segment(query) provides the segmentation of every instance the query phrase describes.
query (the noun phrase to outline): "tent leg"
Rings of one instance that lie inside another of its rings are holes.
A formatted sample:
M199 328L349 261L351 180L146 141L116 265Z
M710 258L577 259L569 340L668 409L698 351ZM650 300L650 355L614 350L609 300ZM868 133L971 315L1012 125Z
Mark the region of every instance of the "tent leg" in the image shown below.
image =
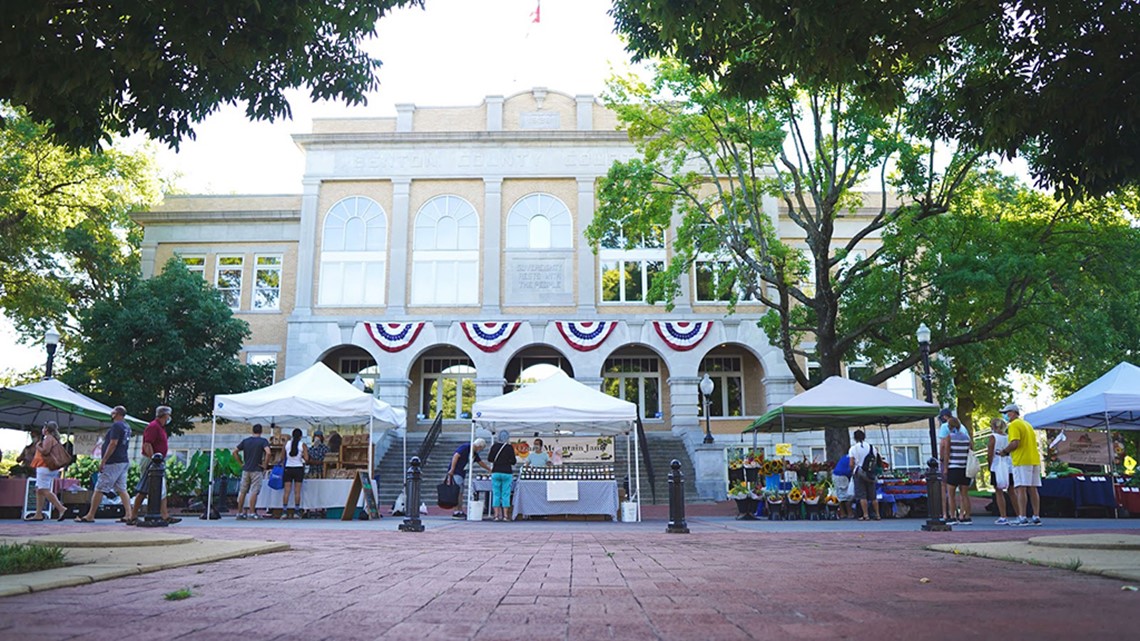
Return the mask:
M1119 519L1119 505L1116 505L1116 492L1114 468L1115 452L1114 452L1112 432L1108 413L1106 410L1105 415L1105 422L1107 438L1107 444L1109 456L1107 468L1107 474L1111 485L1112 493L1112 498L1114 505L1113 513L1115 518Z
M471 509L471 504L473 497L474 450L473 443L475 439L475 420L471 422L469 445L469 459L467 467L465 480L467 485L466 492L467 501L466 502L466 507L468 511Z
M639 446L640 438L634 438L634 464L637 504L637 517L636 522L641 522L641 504L640 481L640 473Z
M205 518L208 522L212 513L212 491L214 476L215 450L216 424L216 415L212 420L212 426L210 446L209 471L208 475L207 504Z

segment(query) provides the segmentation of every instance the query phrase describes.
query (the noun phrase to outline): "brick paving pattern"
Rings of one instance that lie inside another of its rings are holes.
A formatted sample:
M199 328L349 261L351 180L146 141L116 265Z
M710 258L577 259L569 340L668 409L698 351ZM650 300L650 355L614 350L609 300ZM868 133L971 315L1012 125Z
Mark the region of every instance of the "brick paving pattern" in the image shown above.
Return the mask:
M130 577L84 586L0 599L0 638L44 640L213 639L301 640L406 639L429 640L664 639L987 639L1134 638L1140 593L1121 590L1122 582L1055 569L924 551L934 536L916 531L766 532L694 523L694 535L665 535L663 522L632 529L605 523L574 524L562 532L555 523L537 529L521 524L452 524L439 521L422 534L317 528L296 529L280 523L254 527L186 528L197 538L272 538L292 543L294 551ZM1010 540L1043 534L1038 528L1030 532L1002 530L953 532L954 541ZM166 602L164 593L190 587L193 598ZM25 525L0 525L0 535L29 534Z

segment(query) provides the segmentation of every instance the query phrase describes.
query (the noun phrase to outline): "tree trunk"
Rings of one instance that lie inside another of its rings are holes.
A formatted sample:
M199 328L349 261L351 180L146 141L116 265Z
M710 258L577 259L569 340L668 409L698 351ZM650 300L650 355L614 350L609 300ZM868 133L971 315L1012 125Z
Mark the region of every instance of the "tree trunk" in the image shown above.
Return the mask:
M850 433L847 428L827 427L825 430L825 440L827 460L830 462L835 462L848 453L850 446Z

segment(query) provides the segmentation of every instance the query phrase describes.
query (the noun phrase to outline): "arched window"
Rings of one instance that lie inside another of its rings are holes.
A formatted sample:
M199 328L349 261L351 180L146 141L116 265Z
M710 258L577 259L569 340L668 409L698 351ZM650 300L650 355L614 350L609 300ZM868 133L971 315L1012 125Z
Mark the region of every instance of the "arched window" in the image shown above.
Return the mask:
M415 219L411 303L423 305L469 305L478 303L479 289L479 239L478 216L473 206L459 196L446 195L433 198L421 207Z
M512 207L508 215L507 234L507 249L571 249L573 240L573 223L569 210L561 200L549 194L541 193L533 193L520 198Z
M337 202L328 210L323 227L319 297L319 304L333 306L358 305L383 305L385 300L385 277L387 234L386 214L378 203L366 197L349 197Z

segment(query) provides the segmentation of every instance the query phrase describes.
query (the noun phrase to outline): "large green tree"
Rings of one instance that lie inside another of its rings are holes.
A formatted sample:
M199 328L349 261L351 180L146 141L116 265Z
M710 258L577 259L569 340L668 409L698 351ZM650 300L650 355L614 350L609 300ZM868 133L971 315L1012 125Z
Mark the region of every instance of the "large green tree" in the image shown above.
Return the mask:
M162 186L152 155L145 150L127 153L111 146L98 153L68 149L50 141L47 126L32 120L20 110L0 106L0 112L6 115L6 125L0 129L0 309L25 335L38 335L47 323L74 328L74 312L98 299L118 294L138 276L138 248L142 230L128 218L130 211L158 203Z
M4 2L0 8L0 99L25 108L36 121L49 122L53 136L70 146L94 148L114 134L147 133L151 137L176 147L181 138L193 135L192 126L222 105L243 102L250 119L271 119L291 114L284 90L307 86L312 100L341 99L353 104L363 102L366 93L376 88L379 63L362 48L364 39L374 34L377 21L393 7L422 5L422 0L381 0L368 2L304 0L265 2L254 0L214 0L207 2L132 0L100 2L89 0Z
M211 415L214 395L250 390L265 378L263 368L241 364L236 358L251 330L245 322L236 318L217 292L197 274L190 273L179 259L171 259L157 277L136 282L114 299L97 301L88 309L78 312L82 333L71 343L72 358L61 379L108 405L123 404L133 415L151 417L156 406L167 405L175 410L170 430L176 434L193 426L191 419Z
M884 114L914 103L918 89L928 128L976 148L1012 156L1024 154L1041 185L1055 186L1070 197L1107 194L1122 185L1140 185L1140 93L1132 90L1140 67L1140 3L1118 0L931 0L917 4L911 0L817 2L804 0L616 0L611 15L637 58L675 57L689 64L700 74L718 79L726 89L745 97L760 98L792 77L805 84L844 85L878 105Z

